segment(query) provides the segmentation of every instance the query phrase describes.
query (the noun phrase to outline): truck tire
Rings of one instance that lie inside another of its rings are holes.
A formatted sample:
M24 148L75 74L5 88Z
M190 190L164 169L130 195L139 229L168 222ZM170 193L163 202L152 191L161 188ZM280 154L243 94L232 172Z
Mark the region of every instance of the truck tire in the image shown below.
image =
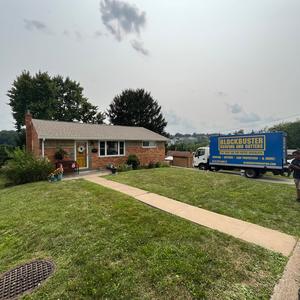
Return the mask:
M198 166L199 169L202 170L210 170L210 166L208 164L200 163Z
M272 171L273 175L279 175L282 173L278 170L274 170Z
M250 178L257 178L258 176L258 172L254 169L245 169L245 173L244 171L245 177Z
M205 164L201 163L198 165L199 170L206 170L206 168Z

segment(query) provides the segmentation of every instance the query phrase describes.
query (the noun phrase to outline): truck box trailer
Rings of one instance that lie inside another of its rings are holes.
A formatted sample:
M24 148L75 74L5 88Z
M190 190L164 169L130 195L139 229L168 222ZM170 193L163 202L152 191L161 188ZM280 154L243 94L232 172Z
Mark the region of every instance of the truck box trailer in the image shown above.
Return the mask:
M284 174L287 170L287 166L286 159L287 155L286 142L286 134L282 132L270 132L266 133L250 134L228 135L212 135L210 138L210 142L209 147L199 147L194 154L193 165L203 169L219 170L221 169L226 170L239 169L244 171L246 176L250 178L254 178L265 173L265 172L270 171L276 174Z

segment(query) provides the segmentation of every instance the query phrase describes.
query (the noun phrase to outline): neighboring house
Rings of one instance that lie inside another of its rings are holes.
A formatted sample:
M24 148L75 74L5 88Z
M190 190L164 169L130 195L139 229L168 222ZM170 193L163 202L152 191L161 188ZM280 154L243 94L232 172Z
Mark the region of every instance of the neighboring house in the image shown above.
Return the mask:
M33 119L30 113L27 113L25 117L26 133L26 150L32 152L37 156L47 157L50 161L55 162L55 154L60 148L64 150L68 153L68 159L77 161L80 168L87 168L92 169L103 168L110 164L119 165L126 162L128 155L133 154L137 155L142 165L146 165L152 162L159 162L164 161L165 155L165 144L169 139L142 127L135 127L98 124L90 124L71 122L53 121Z
M191 168L193 167L193 153L188 151L168 151L167 156L168 160L172 161L172 165L177 166Z

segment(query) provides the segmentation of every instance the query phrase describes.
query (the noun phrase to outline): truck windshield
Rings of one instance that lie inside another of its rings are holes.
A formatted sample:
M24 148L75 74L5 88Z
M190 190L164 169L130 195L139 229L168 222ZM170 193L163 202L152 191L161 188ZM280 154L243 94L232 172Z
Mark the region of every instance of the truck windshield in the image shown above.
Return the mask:
M197 157L205 155L205 149L198 149L195 156Z

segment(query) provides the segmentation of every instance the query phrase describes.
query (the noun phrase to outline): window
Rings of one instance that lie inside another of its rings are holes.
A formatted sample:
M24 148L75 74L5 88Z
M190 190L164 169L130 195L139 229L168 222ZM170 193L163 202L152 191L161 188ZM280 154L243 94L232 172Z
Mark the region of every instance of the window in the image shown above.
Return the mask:
M106 155L105 150L105 142L100 142L100 146L99 147L100 151L99 155L100 153L100 156L105 156Z
M124 155L125 151L124 150L124 142L119 142L119 153L120 155Z
M114 141L110 141L106 142L107 144L107 155L118 155L118 142Z
M125 154L125 142L123 141L99 141L99 156L124 156Z
M146 148L147 146L147 148L156 147L156 142L154 141L143 141L142 146Z
M205 155L205 149L198 149L195 156L197 157Z

